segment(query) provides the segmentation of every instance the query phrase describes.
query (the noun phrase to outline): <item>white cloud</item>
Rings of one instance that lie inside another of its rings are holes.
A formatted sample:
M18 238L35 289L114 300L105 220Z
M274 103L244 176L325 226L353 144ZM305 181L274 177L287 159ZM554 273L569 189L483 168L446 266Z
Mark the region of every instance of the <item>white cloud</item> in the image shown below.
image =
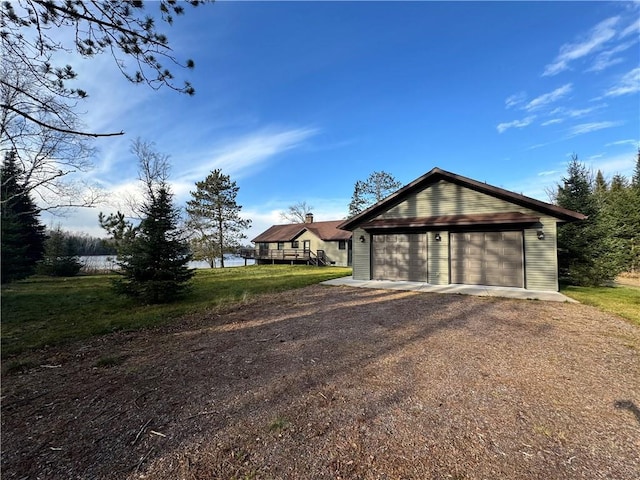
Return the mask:
M574 109L563 107L559 107L552 110L549 114L552 115L563 117L561 120L568 118L577 118L582 117L586 115L599 109L604 108L607 104L601 104L589 108L579 109Z
M640 66L623 75L618 83L605 92L605 97L609 96L612 97L640 92Z
M569 134L571 136L575 136L584 134L603 129L614 127L620 125L620 122L605 121L603 122L595 122L587 123L576 125L570 129Z
M550 125L562 123L564 120L559 118L554 118L556 119L551 119L541 123L541 126L548 126Z
M300 147L304 141L318 134L319 130L315 128L298 128L286 130L277 130L270 128L237 139L223 146L215 148L208 152L199 152L187 161L182 163L193 164L193 159L204 158L196 167L189 170L183 170L176 182L192 182L205 178L213 169L221 169L226 174L238 178L253 172L257 166L284 152Z
M586 163L588 164L586 165L594 171L601 170L607 177L617 174L624 175L628 177L632 176L637 157L635 152L629 151L631 152L608 156L599 157L596 161Z
M535 116L529 116L521 120L516 120L509 122L501 123L497 125L497 129L499 133L502 133L510 128L522 128L526 126L530 125L535 118Z
M572 84L568 83L556 89L551 92L541 95L530 101L524 108L528 111L537 110L545 106L557 101L572 91Z
M616 31L614 27L619 23L621 17L617 16L607 19L597 24L584 38L572 43L568 43L561 46L559 53L552 63L545 66L543 76L553 76L569 68L570 62L579 59L599 50L610 40L616 36Z
M635 41L630 41L618 45L597 55L592 66L586 70L591 71L599 72L604 70L609 67L624 61L624 58L616 57L613 56L628 49L636 43Z
M524 92L519 92L508 97L505 101L505 105L507 109L519 106L526 100L526 93Z
M621 140L612 142L605 144L605 146L611 146L626 145L639 146L640 144L640 140L626 139L625 140Z
M620 38L623 38L633 34L637 34L636 35L640 34L640 19L635 19L632 23L627 26L620 34Z
M538 173L537 175L540 176L548 176L557 174L560 172L557 170L549 170L547 171L543 171Z

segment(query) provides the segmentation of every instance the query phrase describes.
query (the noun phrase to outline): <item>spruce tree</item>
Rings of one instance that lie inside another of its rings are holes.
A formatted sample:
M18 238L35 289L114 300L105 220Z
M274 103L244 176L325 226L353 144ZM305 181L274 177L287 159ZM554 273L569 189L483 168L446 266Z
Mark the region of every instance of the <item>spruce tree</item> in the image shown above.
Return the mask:
M181 296L188 288L188 283L193 275L193 270L187 267L191 258L187 244L183 237L182 232L178 227L179 213L172 203L172 197L165 186L158 189L149 202L143 205L142 209L144 216L134 233L128 241L121 244L117 262L122 278L115 282L117 291L137 298L146 303L153 304L170 302Z
M633 188L640 190L640 149L639 147L637 154L636 163L631 183Z
M48 238L45 243L45 248L44 257L37 267L37 272L43 275L58 277L71 277L77 275L83 266L79 259L77 250L74 246L71 237L65 234L59 225L54 230L50 231Z
M1 242L0 252L1 256L1 282L5 283L26 278L34 273L38 262L43 256L45 240L45 228L39 223L39 210L21 182L23 176L23 172L17 162L16 151L12 150L6 153L3 164L0 170L1 192L1 230L0 234Z
M204 181L196 183L197 190L191 193L192 199L187 202L188 226L194 233L192 244L196 259L206 260L213 268L216 258L220 258L220 266L224 268L224 254L235 251L240 245L242 239L246 238L244 231L251 225L251 220L242 218L240 214L242 206L238 205L236 199L239 188L235 181L231 181L230 176L222 174L221 169L216 169L209 174Z
M189 288L189 281L193 275L193 270L187 267L191 257L184 233L178 226L180 217L179 211L174 206L167 182L169 168L168 157L155 151L152 144L144 142L139 139L132 144L132 152L138 156L139 164L139 176L144 188L145 200L135 209L141 216L139 225L135 226L120 212L106 216L101 213L99 219L101 226L107 230L113 238L118 253L116 263L120 269L116 271L122 276L114 282L116 291L137 298L142 302L152 304L169 302L181 297Z
M567 176L562 179L563 184L558 186L556 201L559 206L588 215L586 220L561 225L558 231L558 246L564 253L560 258L560 268L568 275L571 282L581 285L597 285L612 280L619 273L615 268L611 253L607 248L607 229L600 216L601 205L594 191L593 181L590 173L584 165L578 161L578 157L574 155L567 168Z

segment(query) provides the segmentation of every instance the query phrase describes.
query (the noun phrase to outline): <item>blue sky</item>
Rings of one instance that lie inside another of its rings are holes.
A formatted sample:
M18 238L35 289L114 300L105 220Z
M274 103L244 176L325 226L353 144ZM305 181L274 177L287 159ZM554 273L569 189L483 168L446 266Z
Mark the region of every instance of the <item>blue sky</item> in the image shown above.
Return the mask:
M197 90L194 97L129 84L119 75L108 55L86 62L70 59L79 74L78 84L92 96L81 107L87 127L100 131L126 131L126 136L96 140L95 169L84 176L111 192L109 203L52 220L66 229L103 235L97 224L98 211L115 212L136 186L136 160L128 151L135 137L155 143L157 150L170 155L172 185L177 204L184 205L196 183L217 167L237 181L244 216L254 220L249 239L279 220L279 212L301 200L313 205L316 220L344 219L355 181L383 169L407 184L435 166L547 201L546 189L561 179L572 152L594 169L602 169L608 178L617 173L631 175L640 138L640 3L636 2L277 2L220 2L188 10L170 27L162 25L178 58L193 58L197 64L193 72L174 69L177 78L190 80Z

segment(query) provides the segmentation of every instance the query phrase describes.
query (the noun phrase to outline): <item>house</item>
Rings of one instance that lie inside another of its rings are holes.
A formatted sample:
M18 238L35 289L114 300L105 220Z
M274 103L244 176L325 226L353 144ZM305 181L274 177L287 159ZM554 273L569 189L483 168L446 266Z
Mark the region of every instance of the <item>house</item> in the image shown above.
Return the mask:
M273 263L304 263L308 264L346 266L351 265L351 254L352 250L351 233L337 228L343 220L314 222L312 213L308 213L304 223L277 225L272 226L252 240L256 248L252 250L242 250L241 255L245 258L254 258L258 264Z
M557 224L585 219L582 214L439 169L434 169L357 215L341 223L339 228L353 232L353 278L357 280L400 280L422 282L437 285L458 284L503 286L545 291L558 291L557 244Z

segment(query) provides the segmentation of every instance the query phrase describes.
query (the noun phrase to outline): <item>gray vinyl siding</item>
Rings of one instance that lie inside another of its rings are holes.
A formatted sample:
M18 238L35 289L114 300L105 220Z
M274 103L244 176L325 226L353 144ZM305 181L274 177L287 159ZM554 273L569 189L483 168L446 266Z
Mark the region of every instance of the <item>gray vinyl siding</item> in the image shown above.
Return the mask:
M552 217L541 217L540 222L542 223L536 228L532 228L524 230L525 260L525 288L531 290L554 291L558 291L557 264L557 220ZM538 229L544 231L544 240L539 240L537 236Z
M450 283L449 274L449 233L446 231L441 231L437 232L427 232L428 256L428 283L435 285L446 285ZM435 238L436 233L440 234L441 240L436 242Z
M371 264L370 252L371 242L371 236L363 229L358 228L353 231L352 241L353 245L353 255L352 259L353 273L353 278L357 280L371 280L371 272L370 268ZM364 236L365 242L360 242L360 236Z

